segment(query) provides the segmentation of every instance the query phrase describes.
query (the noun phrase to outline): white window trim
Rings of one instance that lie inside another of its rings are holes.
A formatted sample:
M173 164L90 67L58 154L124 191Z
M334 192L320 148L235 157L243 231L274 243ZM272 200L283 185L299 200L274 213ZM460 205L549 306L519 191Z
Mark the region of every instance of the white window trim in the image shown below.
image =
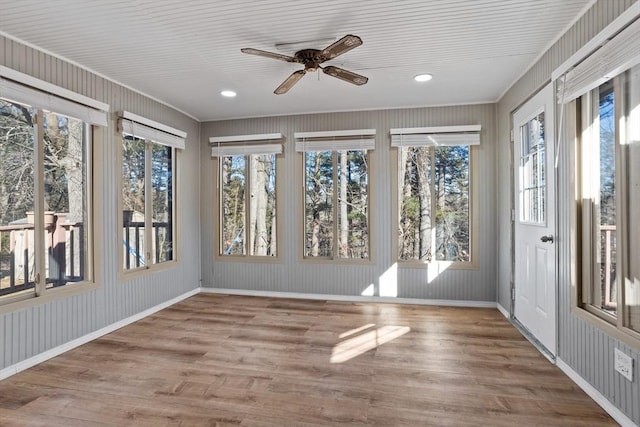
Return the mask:
M371 150L375 149L375 143L376 129L360 129L356 130L321 131L315 132L294 132L296 152L317 151L333 151L356 150Z
M212 147L211 157L221 157L238 155L243 156L247 156L256 154L280 154L284 151L282 142L284 138L281 133L273 133L271 134L258 134L248 135L228 136L210 137L209 142Z
M552 78L558 81L558 89L557 96L559 104L566 104L596 88L611 79L640 63L640 54L637 48L640 42L640 4L636 3L603 30L586 45L552 73Z
M408 146L412 147L419 146L441 146L480 145L480 139L481 125L462 125L458 126L451 126L429 127L407 128L395 128L390 130L391 140L391 147L399 147Z
M127 134L141 139L150 140L156 143L178 149L185 149L186 132L165 125L132 113L127 111L119 112L119 132Z

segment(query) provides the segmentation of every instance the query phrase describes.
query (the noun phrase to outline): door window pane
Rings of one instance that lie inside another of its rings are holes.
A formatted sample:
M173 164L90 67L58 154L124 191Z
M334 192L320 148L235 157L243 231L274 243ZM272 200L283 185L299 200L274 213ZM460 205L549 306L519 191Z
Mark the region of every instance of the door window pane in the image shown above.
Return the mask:
M545 206L546 196L546 172L545 168L546 162L545 123L544 111L520 127L521 145L519 170L520 176L519 182L520 206L520 221L532 224L546 224L546 210Z

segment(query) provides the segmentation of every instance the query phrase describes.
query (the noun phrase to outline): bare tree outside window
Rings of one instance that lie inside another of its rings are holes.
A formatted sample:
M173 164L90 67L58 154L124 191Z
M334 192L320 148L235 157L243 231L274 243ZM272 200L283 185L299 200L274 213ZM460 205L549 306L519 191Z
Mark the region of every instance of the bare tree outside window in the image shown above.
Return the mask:
M470 195L469 146L436 147L418 146L416 147L399 147L399 183L398 194L399 198L398 235L399 261L454 261L467 262L471 261L470 246Z
M242 155L226 156L220 158L221 202L221 243L220 254L225 255L277 256L276 203L276 154L256 154L246 156Z
M341 150L336 152L328 151L310 151L305 153L305 257L315 257L353 259L369 259L369 241L368 206L369 193L367 150Z

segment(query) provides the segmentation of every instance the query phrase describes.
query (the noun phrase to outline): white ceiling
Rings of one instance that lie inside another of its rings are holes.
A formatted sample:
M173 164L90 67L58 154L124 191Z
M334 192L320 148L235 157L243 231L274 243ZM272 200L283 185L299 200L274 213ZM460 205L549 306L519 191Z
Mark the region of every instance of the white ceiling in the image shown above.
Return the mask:
M209 120L317 112L494 102L533 62L593 1L589 0L294 0L247 0L225 1L197 0L0 0L0 33L27 42L158 99L200 120ZM324 48L326 43L309 43L279 51L274 44L337 38L354 33L363 39L363 45L327 63L348 69L369 77L368 84L358 87L320 73L308 74L285 95L274 95L273 90L290 74L303 66L240 53L240 48L249 47L291 55L300 48ZM435 75L431 82L418 84L411 78L422 71ZM237 98L222 98L219 94L224 88L238 92Z

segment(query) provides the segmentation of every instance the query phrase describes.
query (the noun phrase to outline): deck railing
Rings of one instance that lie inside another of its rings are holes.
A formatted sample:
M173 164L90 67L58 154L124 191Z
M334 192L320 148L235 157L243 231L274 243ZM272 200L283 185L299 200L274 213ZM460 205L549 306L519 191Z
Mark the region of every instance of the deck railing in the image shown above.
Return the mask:
M49 215L51 222L45 222L45 244L46 252L45 263L46 287L57 287L72 282L83 280L85 272L85 260L83 222L67 222L65 214ZM34 288L35 264L35 247L34 224L28 221L23 223L0 226L0 296L14 293L29 289Z
M603 309L615 310L617 306L617 297L615 289L616 273L616 225L600 225L601 237L601 262L600 269L603 304Z
M142 267L147 264L146 253L144 242L145 226L145 222L135 222L131 221L125 223L124 228L123 240L124 252L124 266L126 270ZM171 249L165 248L164 242L171 242L171 228L169 222L159 222L157 221L152 223L152 232L151 253L155 263L161 262L166 255L166 251Z

